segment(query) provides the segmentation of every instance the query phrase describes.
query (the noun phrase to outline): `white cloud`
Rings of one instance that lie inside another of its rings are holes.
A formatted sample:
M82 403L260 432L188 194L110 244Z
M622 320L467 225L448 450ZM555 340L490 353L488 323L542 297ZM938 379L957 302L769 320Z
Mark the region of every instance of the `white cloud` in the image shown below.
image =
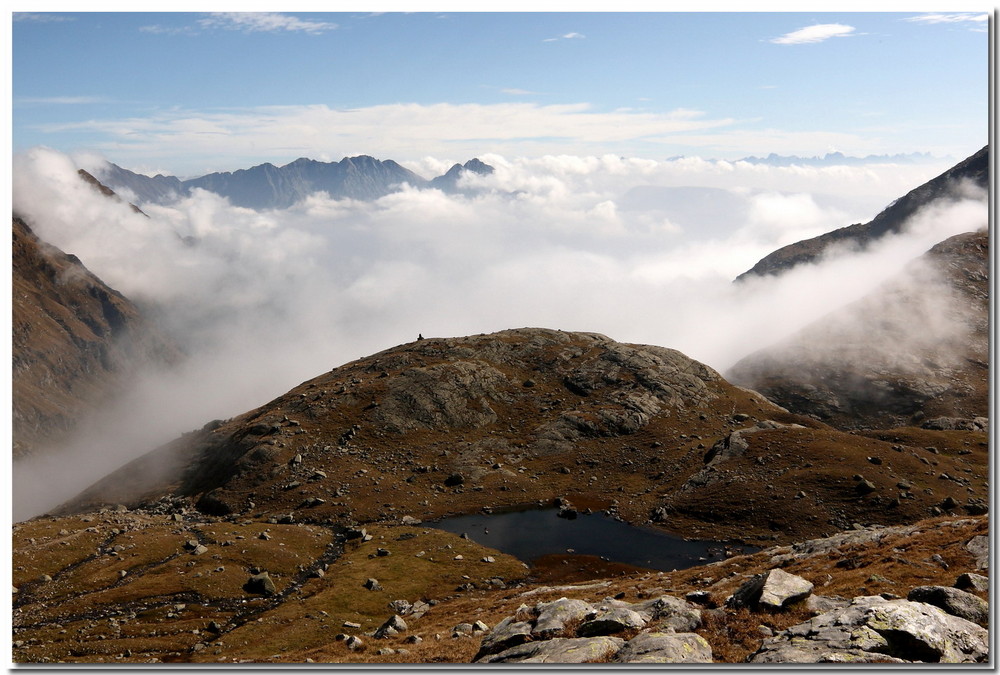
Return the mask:
M710 118L700 112L686 109L664 112L605 112L593 110L587 103L550 105L522 102L491 104L389 104L349 110L332 109L324 105L264 107L241 111L210 112L168 110L143 118L101 119L37 126L40 130L52 132L82 131L101 134L108 140L92 145L122 164L132 160L165 164L169 158L179 162L214 161L214 165L190 167L185 173L194 174L239 168L246 156L267 156L276 161L337 151L341 155L368 154L402 160L423 156L432 148L470 157L487 151L536 156L572 148L574 152L604 152L608 144L663 142L689 133L733 125L731 118ZM218 157L225 157L237 166L218 166Z
M310 34L318 34L337 29L337 24L328 22L304 20L290 15L271 12L218 12L198 21L199 25L204 28L220 28L248 32L270 32L289 31L304 32Z
M770 43L786 45L809 44L822 42L831 38L848 36L854 34L855 28L851 26L842 24L818 24L800 29L770 40Z
M989 21L989 14L985 13L927 13L904 19L905 21L919 23L934 24L943 24L970 23L977 27L986 28Z
M46 240L81 258L88 268L125 295L157 308L166 325L185 340L190 359L179 369L142 378L122 405L94 421L91 434L77 442L82 464L69 463L77 489L139 453L214 418L229 417L256 406L333 367L417 337L473 334L527 325L602 332L618 340L675 347L719 370L859 294L943 235L939 222L952 230L985 222L987 211L980 200L926 220L923 239L903 242L863 264L801 271L790 285L767 280L737 287L730 280L775 248L818 232L870 219L882 206L939 172L928 166L775 167L689 158L666 162L611 156L550 155L526 160L481 154L495 174L470 177L473 196L448 195L436 190L405 190L368 203L316 195L287 210L261 213L236 207L203 190L169 207L145 205L148 219L106 198L78 179L73 158L39 148L14 159L13 205ZM676 195L692 186L716 190L731 203L711 229L697 227L698 220L679 225ZM667 190L642 204L627 205L626 195L638 185ZM450 162L424 157L419 163L427 169L447 167ZM113 443L99 433L110 429L120 434ZM197 238L196 246L185 246L178 235ZM19 494L31 489L26 478L17 482Z
M583 39L587 36L576 32L570 32L557 37L551 38L547 38L542 41L547 42L552 42L561 40L572 39Z

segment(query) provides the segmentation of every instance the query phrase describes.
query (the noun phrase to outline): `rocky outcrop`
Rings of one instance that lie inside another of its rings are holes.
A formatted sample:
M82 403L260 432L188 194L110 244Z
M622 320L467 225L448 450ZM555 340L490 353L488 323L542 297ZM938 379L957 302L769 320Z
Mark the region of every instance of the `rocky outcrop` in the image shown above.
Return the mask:
M951 615L929 604L899 599L888 600L878 596L862 596L854 599L848 607L821 614L766 640L760 650L749 659L753 663L889 662L894 663L979 663L987 660L989 651L988 634L985 629L967 620Z
M474 661L484 663L576 663L593 662L636 663L712 663L712 654L708 643L692 631L701 625L700 610L681 599L670 596L662 596L639 603L629 603L611 598L592 604L576 599L564 598L531 606L522 605L516 614L501 621L483 640Z

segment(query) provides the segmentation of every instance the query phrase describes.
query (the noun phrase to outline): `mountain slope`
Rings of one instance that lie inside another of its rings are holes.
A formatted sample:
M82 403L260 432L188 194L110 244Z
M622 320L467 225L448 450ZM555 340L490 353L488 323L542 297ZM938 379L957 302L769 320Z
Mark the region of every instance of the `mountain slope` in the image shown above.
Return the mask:
M147 323L134 305L87 270L79 260L40 240L22 219L12 218L12 283L13 432L15 457L30 452L36 445L68 432L84 413L112 394L124 382L138 363L149 359L163 364L178 358L177 350Z
M899 232L909 218L934 201L954 198L966 183L987 191L989 184L989 145L937 177L916 188L891 204L868 223L852 225L783 247L763 258L752 268L737 277L738 281L754 276L777 275L799 265L816 261L833 245L851 244L863 249L885 235Z
M813 416L839 428L884 427L915 423L925 418L952 417L969 419L988 416L989 366L989 236L985 231L954 236L935 246L900 275L861 300L810 325L792 338L744 358L726 373L732 381L753 388L789 410Z
M406 514L421 519L564 499L581 508L605 509L631 523L657 522L690 537L710 526L714 538L736 538L757 542L819 535L854 522L909 522L928 515L943 495L918 493L885 512L899 475L924 483L923 445L893 450L885 439L856 437L789 413L750 391L731 385L713 370L671 349L618 343L602 335L521 328L477 337L418 340L335 369L240 417L207 425L109 475L58 511L66 513L108 504L150 505L165 497L187 499L205 513L267 519L331 523L396 521ZM936 460L949 473L981 471L980 432L920 432L949 455ZM870 456L885 456L892 469L866 472L872 492L859 495L853 476ZM986 496L979 479L968 485L977 500ZM805 484L811 492L808 501L794 498ZM963 505L968 498L962 486L954 496Z

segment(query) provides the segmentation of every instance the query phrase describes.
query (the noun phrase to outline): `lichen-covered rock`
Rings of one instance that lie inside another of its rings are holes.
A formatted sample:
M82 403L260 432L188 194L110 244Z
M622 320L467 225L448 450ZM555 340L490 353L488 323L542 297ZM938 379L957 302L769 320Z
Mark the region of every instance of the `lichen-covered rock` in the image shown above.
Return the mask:
M640 634L627 642L618 652L611 661L616 663L713 663L711 647L705 639L695 633L672 633L654 632Z
M594 616L581 623L577 630L577 635L581 637L588 637L602 635L611 635L633 629L642 629L647 623L639 613L624 607L611 607L606 609L598 610Z
M625 643L624 639L608 636L598 636L586 638L557 638L526 643L512 647L497 654L478 659L477 662L488 663L576 663L599 662L618 652Z
M948 614L929 604L899 599L887 600L878 596L855 597L850 606L822 614L764 641L763 645L749 660L756 663L872 662L876 661L954 663L974 663L988 660L988 632L974 623Z
M537 605L538 616L531 631L532 636L537 639L545 639L561 634L566 628L566 623L582 621L587 615L595 612L594 606L579 599L569 599L564 597L554 601Z

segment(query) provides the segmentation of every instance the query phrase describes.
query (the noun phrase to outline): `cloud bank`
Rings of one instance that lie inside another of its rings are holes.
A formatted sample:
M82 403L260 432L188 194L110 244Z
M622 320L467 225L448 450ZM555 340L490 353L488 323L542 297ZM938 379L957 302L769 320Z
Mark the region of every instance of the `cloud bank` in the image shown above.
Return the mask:
M104 281L154 313L191 355L177 370L140 377L118 406L93 419L61 461L74 471L57 471L43 462L18 466L18 498L61 480L67 484L40 494L65 498L130 459L212 419L229 417L258 406L301 382L351 360L424 336L457 336L527 326L603 332L616 340L673 347L719 370L798 329L827 311L859 297L948 234L975 229L987 222L984 202L977 196L959 202L906 237L893 238L863 258L850 257L799 270L782 280L764 279L734 287L730 280L779 246L874 216L884 206L945 166L781 167L689 159L661 162L605 157L550 156L528 159L481 156L497 170L490 176L466 175L464 196L409 188L372 202L331 199L320 193L284 211L259 212L234 207L218 196L201 190L170 206L142 205L149 219L105 198L76 177L77 166L93 169L94 158L75 158L39 148L14 159L13 205L42 238L77 256ZM689 205L694 198L717 206L709 219L700 219ZM426 157L423 167L447 166L447 162Z

